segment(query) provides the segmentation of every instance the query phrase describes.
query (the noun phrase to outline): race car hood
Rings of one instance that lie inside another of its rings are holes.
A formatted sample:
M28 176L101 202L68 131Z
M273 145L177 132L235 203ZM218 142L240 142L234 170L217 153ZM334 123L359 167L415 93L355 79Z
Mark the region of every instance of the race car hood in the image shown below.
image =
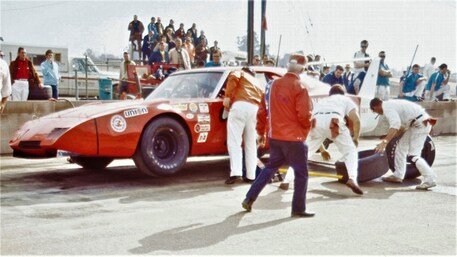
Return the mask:
M42 117L43 119L56 118L95 118L124 110L139 106L149 106L153 104L158 104L167 100L158 100L145 102L144 100L134 100L132 101L125 101L106 103L99 102L91 103L81 106L77 108L73 108L65 110Z

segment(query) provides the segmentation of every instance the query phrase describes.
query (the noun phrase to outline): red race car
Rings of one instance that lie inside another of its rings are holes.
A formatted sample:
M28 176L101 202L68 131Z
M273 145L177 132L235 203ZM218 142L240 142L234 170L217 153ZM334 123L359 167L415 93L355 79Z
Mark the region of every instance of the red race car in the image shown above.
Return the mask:
M240 69L233 67L220 67L191 70L173 73L154 91L144 100L135 100L110 103L96 103L62 111L25 123L15 134L10 141L14 157L37 158L55 157L58 150L69 152L74 162L87 169L103 169L114 159L132 158L139 170L149 175L172 175L179 171L186 162L188 156L219 155L227 153L226 140L226 121L223 117L223 96L229 71ZM370 66L358 96L349 95L358 106L362 124L361 132L372 131L378 124L377 116L369 110L369 101L374 97L379 64L379 60L374 60ZM369 150L359 152L359 181L367 181L380 176L388 171L387 159L380 155L373 156L374 152ZM301 78L315 104L321 98L328 95L330 86L303 74ZM262 85L266 85L268 80L283 76L286 70L280 68L253 67ZM422 155L431 166L436 152L431 138L425 143ZM388 155L389 165L393 168L396 139L388 146ZM408 177L416 177L420 175L413 164L408 164ZM336 163L337 172L344 176L345 172L344 164ZM372 165L375 160L381 162L381 166Z
M15 157L34 158L56 157L58 150L70 152L73 161L85 168L98 169L106 167L113 159L132 158L139 169L148 175L171 175L179 171L186 162L188 156L227 154L226 139L226 121L223 117L223 107L222 103L227 77L230 71L240 69L232 67L220 67L177 72L171 75L154 91L144 100L137 100L108 103L95 103L54 113L26 123L17 131L9 143L13 149ZM253 67L264 86L270 79L282 76L286 70L279 68Z

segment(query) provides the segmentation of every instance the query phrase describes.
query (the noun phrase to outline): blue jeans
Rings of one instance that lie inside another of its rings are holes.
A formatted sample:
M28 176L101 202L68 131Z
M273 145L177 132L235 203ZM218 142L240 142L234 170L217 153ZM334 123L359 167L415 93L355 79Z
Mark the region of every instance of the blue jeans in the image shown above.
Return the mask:
M283 164L288 163L294 170L295 175L294 186L294 191L292 203L292 213L298 213L306 211L306 196L308 180L308 169L307 165L308 155L308 148L305 142L299 142L285 141L270 139L270 158L268 163L264 169L260 173L250 188L246 196L248 200L255 201L262 190L270 180L272 176Z
M57 85L50 85L52 89L52 98L57 99L58 99L58 90Z

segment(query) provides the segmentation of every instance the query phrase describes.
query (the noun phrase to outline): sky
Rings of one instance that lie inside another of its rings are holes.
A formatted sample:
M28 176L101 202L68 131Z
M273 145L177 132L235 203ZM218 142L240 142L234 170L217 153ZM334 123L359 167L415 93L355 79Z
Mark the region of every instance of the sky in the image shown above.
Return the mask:
M410 64L416 45L419 46L414 62L424 66L434 55L437 59L437 63L447 63L452 72L456 71L456 0L420 0L416 1L404 0L359 0L283 1L267 0L267 22L266 43L270 45L270 53L277 54L280 34L282 37L279 56L301 50L306 53L319 54L327 61L343 61L350 60L358 49L362 39L369 40L368 54L375 56L382 50L386 51L386 63L392 68L403 69ZM127 46L129 33L126 27L136 13L146 27L151 16L161 16L163 25L167 25L170 18L174 19L176 26L182 22L187 30L195 21L198 30L204 30L209 42L218 41L222 50L237 51L237 37L247 34L247 0L219 1L215 0L201 1L155 1L22 1L0 0L1 19L0 34L7 43L48 45L68 47L70 55L81 55L88 47L100 54L107 53L120 56ZM260 35L260 0L255 0L255 31Z

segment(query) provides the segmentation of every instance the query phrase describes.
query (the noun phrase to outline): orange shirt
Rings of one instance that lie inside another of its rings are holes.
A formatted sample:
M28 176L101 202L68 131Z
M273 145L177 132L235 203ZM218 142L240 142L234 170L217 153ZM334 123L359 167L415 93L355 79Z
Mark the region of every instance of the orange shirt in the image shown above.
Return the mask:
M268 128L268 137L278 140L287 141L305 141L311 128L311 120L312 103L305 86L301 84L299 76L294 73L288 72L281 78L275 80L271 86L268 101L269 108L266 107L265 97L263 97L257 116L257 133L264 136Z
M264 89L260 87L260 84L256 78L245 72L241 71L234 71L229 74L226 88L225 92L225 96L231 99L232 104L237 101L243 101L259 105L264 94Z

